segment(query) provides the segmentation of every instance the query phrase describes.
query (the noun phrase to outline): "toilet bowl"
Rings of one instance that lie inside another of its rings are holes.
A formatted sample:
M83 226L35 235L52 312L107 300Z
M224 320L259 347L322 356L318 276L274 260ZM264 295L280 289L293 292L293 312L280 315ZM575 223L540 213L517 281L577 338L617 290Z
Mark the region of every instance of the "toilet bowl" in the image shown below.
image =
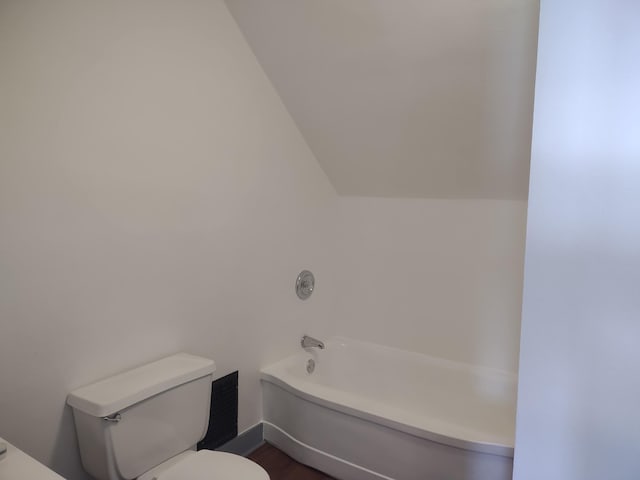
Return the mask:
M228 453L206 450L202 450L198 452L189 452L180 459L168 466L156 468L142 475L136 480L206 480L231 479L254 480L270 480L267 472L255 463L240 456Z
M125 372L78 389L68 395L67 403L72 407L83 466L88 473L98 480L269 480L267 472L250 460L234 454L204 450L196 452L195 445L205 436L210 409L211 385L215 365L213 360L182 353Z

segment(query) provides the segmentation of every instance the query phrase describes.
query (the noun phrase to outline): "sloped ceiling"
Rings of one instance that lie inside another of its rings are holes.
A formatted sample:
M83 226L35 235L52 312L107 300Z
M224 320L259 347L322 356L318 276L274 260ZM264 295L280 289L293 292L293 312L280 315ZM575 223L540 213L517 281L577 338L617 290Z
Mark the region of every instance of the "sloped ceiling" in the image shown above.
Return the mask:
M396 197L523 199L527 196L539 0L227 0L228 7L338 193L345 195Z

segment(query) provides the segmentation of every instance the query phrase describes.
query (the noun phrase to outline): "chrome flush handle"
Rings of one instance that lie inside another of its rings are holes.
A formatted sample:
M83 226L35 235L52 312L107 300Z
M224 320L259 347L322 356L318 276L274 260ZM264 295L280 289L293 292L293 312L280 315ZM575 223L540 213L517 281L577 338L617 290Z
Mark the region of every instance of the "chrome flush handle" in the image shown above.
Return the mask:
M102 417L103 420L109 422L116 423L120 422L122 418L120 413L116 413L116 414L109 416Z

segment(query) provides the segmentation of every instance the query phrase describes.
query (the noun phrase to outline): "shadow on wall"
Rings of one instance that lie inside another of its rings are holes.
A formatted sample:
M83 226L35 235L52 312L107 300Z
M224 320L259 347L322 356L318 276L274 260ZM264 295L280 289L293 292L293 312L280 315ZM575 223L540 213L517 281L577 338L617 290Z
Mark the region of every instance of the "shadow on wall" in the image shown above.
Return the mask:
M82 469L77 436L71 407L65 404L62 413L51 457L48 463L52 469L64 477L69 479L82 480L82 479L91 480L91 477Z

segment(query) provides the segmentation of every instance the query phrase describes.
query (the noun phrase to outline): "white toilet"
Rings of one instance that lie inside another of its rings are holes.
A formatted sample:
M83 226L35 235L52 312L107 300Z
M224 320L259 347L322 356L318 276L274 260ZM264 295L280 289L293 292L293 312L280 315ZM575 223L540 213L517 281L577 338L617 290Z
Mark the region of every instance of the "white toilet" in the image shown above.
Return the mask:
M212 360L182 353L172 356L117 375L76 390L68 395L67 402L73 409L83 467L97 480L268 480L269 476L260 466L238 455L204 450L196 453L195 446L205 435L209 416L212 376L215 366Z

